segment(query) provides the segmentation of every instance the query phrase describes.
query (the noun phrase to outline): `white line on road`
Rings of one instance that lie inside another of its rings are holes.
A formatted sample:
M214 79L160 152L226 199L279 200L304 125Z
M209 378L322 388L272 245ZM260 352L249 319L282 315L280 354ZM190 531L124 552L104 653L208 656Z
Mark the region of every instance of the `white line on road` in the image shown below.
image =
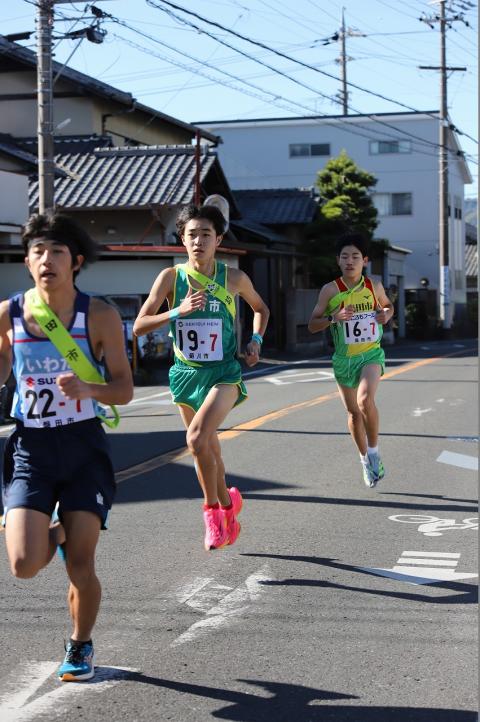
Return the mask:
M157 398L171 394L170 390L166 390L168 391L158 392L154 393L147 396L141 397L136 398L129 402L129 404L121 405L117 408L126 408L132 405L136 404L140 404L155 398Z
M0 698L0 709L2 722L29 722L39 715L48 715L49 719L68 718L74 698L78 698L86 694L100 693L117 684L131 672L139 671L134 669L105 666L96 668L95 676L91 681L80 683L60 683L55 681L56 687L50 691L25 704L28 700L47 680L58 667L58 662L38 662L30 663L26 662L11 672L7 680L7 693ZM13 684L18 685L18 680L25 676L25 669L28 669L28 683L20 682L20 688L13 692ZM32 669L34 676L32 680Z
M362 567L363 571L367 571L377 575L417 585L433 584L440 581L452 582L478 577L477 573L459 573L454 570L458 564L460 557L458 553L404 551L392 569Z
M5 684L2 684L2 694L0 697L0 710L3 722L12 719L9 715L10 712L21 709L27 701L45 682L56 670L59 665L58 662L32 662L28 664L28 676L23 676L16 671L10 674Z
M234 589L220 584L210 584L210 579L196 578L188 588L184 587L177 595L179 599L183 599L187 605L198 611L202 611L207 616L189 627L186 631L174 640L170 646L174 647L195 640L201 635L205 634L229 623L251 608L252 602L256 602L265 591L263 582L272 580L267 564L249 576L242 585ZM189 589L198 588L198 592L190 595L186 598ZM215 601L214 606L211 601Z
M404 551L402 556L405 555L414 556L418 558L433 559L460 559L460 553L442 552L411 551Z
M288 385L294 383L302 383L332 380L334 376L333 372L315 370L314 371L299 373L283 372L282 374L267 376L265 377L265 381L277 385ZM308 378L300 378L301 377L310 377Z
M446 451L444 451L437 457L437 462L455 466L469 470L478 471L478 458L473 456Z
M431 407L424 409L419 408L421 407L417 407L412 411L412 416L416 417L420 417L424 414L432 411Z

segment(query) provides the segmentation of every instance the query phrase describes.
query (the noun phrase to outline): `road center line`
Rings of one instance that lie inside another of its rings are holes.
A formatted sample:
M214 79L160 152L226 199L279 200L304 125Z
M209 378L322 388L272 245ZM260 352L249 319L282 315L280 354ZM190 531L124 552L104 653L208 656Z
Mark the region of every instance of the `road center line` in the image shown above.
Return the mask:
M334 391L309 400L295 403L251 420L235 426L219 433L218 436L221 441L230 440L246 432L251 431L264 425L282 418L291 413L304 408L309 408L326 402L338 397L340 392ZM146 461L120 471L116 473L116 479L118 483L162 467L168 464L173 463L191 454L187 447L181 447L154 457ZM462 354L463 350L441 356L419 360L388 372L383 375L382 380L389 379L416 369L439 361L445 358Z

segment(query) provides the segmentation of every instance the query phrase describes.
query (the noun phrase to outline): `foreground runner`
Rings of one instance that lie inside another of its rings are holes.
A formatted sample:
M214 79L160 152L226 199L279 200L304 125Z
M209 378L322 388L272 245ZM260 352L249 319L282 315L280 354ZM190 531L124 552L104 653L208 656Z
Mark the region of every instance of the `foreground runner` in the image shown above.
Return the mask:
M385 475L384 467L378 451L379 416L375 401L375 395L380 377L384 374L385 359L384 352L380 345L383 324L387 323L393 315L393 306L380 282L374 282L361 274L368 261L366 242L360 234L345 234L336 244L337 262L342 273L341 277L325 285L322 289L308 325L309 331L315 333L324 330L330 325L335 349L332 361L335 377L341 397L348 413L348 426L354 442L359 450L365 484L373 488Z
M218 208L206 204L199 208L192 205L182 210L177 219L177 230L188 254L187 263L163 270L157 278L134 324L134 332L138 337L169 323L174 342L175 362L170 371L170 385L174 401L178 406L187 431L187 444L194 458L197 474L204 495L205 549L210 550L234 543L241 529L236 517L242 506L242 498L238 489L226 487L224 466L217 434L217 430L231 409L247 397L247 391L241 377L241 366L236 358L235 311L234 295L238 294L247 302L254 312L252 337L246 348L245 362L251 367L257 363L269 315L269 311L246 274L214 259L226 228L226 220ZM166 298L170 311L157 313Z
M94 673L92 633L100 603L101 587L95 572L94 556L100 529L104 529L115 492L115 480L106 436L99 418L100 408L97 402L108 404L127 403L132 397L133 388L120 317L114 308L77 290L73 282L82 265L95 259L95 245L89 236L67 216L32 216L23 232L25 262L36 287L25 294L19 294L0 304L0 384L6 381L12 365L16 383L12 412L17 424L5 446L3 484L4 523L8 557L13 575L19 578L32 578L51 561L58 544L65 559L70 584L68 598L73 630L58 677L65 682L90 679ZM46 324L47 334L63 328L71 348L67 356L73 366L83 352L93 366L89 371L99 381L86 383L73 373L65 356L42 331L37 308L43 301L51 317ZM109 380L106 384L101 378L103 363L108 367ZM50 521L55 507L56 524Z

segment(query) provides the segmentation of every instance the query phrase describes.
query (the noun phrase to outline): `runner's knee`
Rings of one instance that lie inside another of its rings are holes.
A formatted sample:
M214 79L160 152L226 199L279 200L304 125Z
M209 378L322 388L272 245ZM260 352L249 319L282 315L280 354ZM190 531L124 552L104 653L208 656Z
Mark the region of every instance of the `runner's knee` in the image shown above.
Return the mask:
M199 428L193 429L189 428L186 437L187 445L191 453L195 456L201 455L203 453L208 449L209 445L209 441L207 437L203 434Z
M373 396L367 391L364 391L359 393L357 400L358 405L360 412L364 415L373 409L375 405Z
M349 420L354 424L358 423L363 421L363 417L361 412L359 408L355 410L348 410L348 412Z
M76 588L81 589L88 585L96 576L94 562L93 558L83 559L68 558L71 556L67 549L67 570L68 576L71 582Z
M15 578L26 579L33 578L40 570L42 566L25 556L16 556L10 559L10 566L12 574Z

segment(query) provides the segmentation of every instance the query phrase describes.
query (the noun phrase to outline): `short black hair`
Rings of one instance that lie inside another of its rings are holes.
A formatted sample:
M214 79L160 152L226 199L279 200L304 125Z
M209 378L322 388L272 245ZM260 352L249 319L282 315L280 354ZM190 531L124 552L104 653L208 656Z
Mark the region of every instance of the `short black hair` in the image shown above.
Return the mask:
M354 246L362 253L362 257L368 256L369 243L367 238L362 233L351 231L342 234L337 240L335 244L335 250L336 256L340 256L342 249L347 246Z
M190 220L197 219L203 219L211 222L215 230L217 236L224 234L226 222L224 216L217 207L210 205L194 206L196 205L189 205L182 209L177 216L176 224L177 232L180 237L184 237L185 227Z
M32 241L41 238L65 245L69 248L72 258L72 262L75 263L78 255L82 255L84 259L83 267L97 259L97 244L85 230L74 220L65 214L55 212L50 214L33 214L24 226L22 232L22 240L24 252L28 256L28 250Z

